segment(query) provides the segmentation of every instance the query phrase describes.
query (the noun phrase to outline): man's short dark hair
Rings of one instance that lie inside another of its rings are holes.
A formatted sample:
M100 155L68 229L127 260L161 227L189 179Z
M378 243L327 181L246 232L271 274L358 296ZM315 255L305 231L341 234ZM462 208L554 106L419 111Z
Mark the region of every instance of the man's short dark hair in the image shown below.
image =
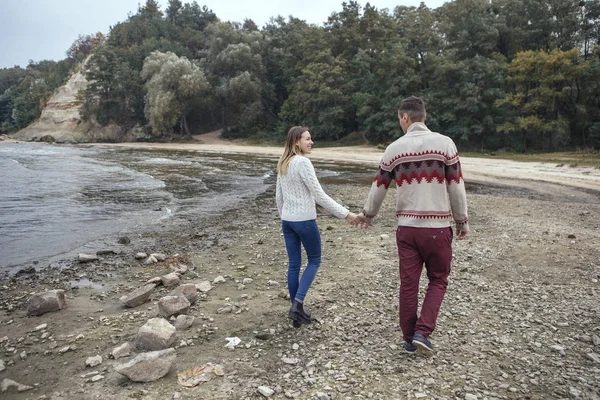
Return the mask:
M425 105L422 99L414 96L410 96L410 97L403 99L400 104L399 111L398 109L399 117L406 113L412 122L424 122L426 117Z

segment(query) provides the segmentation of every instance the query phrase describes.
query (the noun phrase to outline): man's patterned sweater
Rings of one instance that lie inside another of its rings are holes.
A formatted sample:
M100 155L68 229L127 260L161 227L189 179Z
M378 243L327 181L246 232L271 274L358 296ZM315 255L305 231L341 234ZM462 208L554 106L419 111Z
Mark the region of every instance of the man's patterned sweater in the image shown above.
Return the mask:
M430 228L449 227L453 219L459 231L469 231L465 188L458 153L454 142L448 137L431 131L422 123L412 123L404 135L388 146L383 156L368 197L363 213L370 218L374 218L380 208L391 182L395 181L397 189L396 196L396 214L399 226Z

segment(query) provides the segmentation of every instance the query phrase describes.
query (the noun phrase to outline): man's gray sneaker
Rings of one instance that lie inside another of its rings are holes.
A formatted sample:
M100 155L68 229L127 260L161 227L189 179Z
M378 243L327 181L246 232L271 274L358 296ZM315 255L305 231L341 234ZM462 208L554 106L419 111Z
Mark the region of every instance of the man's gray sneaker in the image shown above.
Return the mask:
M412 344L423 350L428 351L428 352L433 351L433 347L429 340L426 337L420 333L415 333L412 340Z

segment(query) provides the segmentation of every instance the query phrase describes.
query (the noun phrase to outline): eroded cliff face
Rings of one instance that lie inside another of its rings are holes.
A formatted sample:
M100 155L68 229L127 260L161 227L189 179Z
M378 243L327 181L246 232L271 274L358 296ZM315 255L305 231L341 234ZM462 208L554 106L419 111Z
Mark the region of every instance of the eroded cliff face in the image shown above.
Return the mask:
M51 98L42 112L40 118L25 128L12 135L13 138L31 141L52 141L60 143L76 143L113 141L122 142L134 141L145 136L141 128L126 129L115 124L110 124L103 127L93 121L83 121L80 116L80 110L82 102L77 99L79 91L86 88L88 83L85 76L85 67L89 58L82 65L78 72L72 75L66 84L59 88Z

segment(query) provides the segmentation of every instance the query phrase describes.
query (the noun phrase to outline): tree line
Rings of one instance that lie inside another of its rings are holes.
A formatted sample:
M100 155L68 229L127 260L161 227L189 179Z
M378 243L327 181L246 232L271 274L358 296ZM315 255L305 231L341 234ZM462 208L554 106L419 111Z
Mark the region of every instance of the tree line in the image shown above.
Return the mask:
M297 18L276 16L260 29L250 18L240 22L222 22L207 6L171 0L163 12L155 0L148 0L131 16L112 27L105 38L100 34L79 37L68 51L66 60L32 62L25 68L0 69L0 130L9 131L19 130L37 118L50 95L90 53L86 68L89 85L80 96L82 117L102 124L115 123L127 127L142 126L154 140L170 140L222 128L225 136L280 140L291 125L308 125L315 139L334 142L357 134L373 143L389 143L401 134L396 115L400 99L413 94L424 98L428 108L428 127L451 136L463 150L555 151L570 148L600 148L600 0L453 0L438 8L399 6L392 10L360 5L355 1L343 2L342 11L332 13L322 25L313 25Z

